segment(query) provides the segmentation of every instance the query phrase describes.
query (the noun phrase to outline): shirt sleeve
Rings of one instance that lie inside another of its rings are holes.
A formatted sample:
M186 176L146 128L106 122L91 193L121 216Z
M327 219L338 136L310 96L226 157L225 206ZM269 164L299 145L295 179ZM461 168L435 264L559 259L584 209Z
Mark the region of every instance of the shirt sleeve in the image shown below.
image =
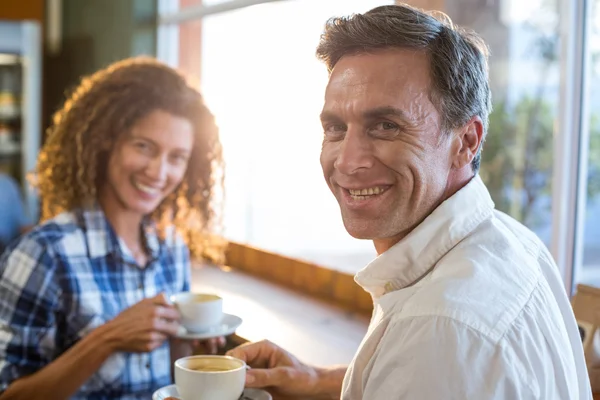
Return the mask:
M56 327L55 316L58 308L59 290L54 278L55 259L49 249L25 235L11 252L6 252L0 259L0 328L0 394L16 379L33 373L45 366L56 356Z
M535 399L539 398L531 387L520 361L501 341L494 343L472 328L462 323L446 317L415 317L391 323L384 335L371 362L371 371L366 370L363 381L363 398L373 400L412 399L427 400L450 399L498 399Z

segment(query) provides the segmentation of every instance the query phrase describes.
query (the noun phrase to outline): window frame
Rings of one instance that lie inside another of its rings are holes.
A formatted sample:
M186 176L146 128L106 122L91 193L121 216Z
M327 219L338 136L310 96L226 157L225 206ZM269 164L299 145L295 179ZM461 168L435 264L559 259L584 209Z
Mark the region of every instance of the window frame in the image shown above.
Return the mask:
M573 294L576 273L581 268L583 255L583 237L587 183L587 158L589 143L589 93L586 89L586 84L589 80L589 21L592 1L586 0L567 1L561 0L560 18L559 22L561 47L560 66L560 92L557 123L553 146L554 150L554 159L552 197L552 233L550 250L556 262L569 297Z

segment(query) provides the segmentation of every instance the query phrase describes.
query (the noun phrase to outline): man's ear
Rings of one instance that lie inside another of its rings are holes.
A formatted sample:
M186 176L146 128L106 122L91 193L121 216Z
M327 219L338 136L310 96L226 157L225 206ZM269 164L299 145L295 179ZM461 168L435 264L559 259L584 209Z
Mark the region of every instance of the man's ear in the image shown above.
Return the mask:
M454 155L453 168L457 169L461 169L467 165L470 165L477 153L482 143L483 137L483 124L481 120L478 116L474 116L461 128L457 132L456 140L458 143L458 147L456 152Z

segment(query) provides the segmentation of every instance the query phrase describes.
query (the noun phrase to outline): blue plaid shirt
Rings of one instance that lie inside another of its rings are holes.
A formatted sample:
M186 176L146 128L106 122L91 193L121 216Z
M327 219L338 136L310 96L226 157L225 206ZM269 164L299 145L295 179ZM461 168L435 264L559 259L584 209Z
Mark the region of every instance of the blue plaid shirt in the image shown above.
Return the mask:
M16 379L35 372L54 360L92 330L117 316L120 312L146 298L165 291L168 295L189 289L190 273L189 252L182 240L174 233L166 240L160 240L149 223L146 227L145 241L150 253L150 262L143 268L139 267L130 253L111 228L102 211L93 209L62 214L37 227L7 249L0 259L0 370L0 394ZM80 389L72 399L150 399L154 390L171 383L171 368L169 347L167 343L150 353L114 353L103 365Z

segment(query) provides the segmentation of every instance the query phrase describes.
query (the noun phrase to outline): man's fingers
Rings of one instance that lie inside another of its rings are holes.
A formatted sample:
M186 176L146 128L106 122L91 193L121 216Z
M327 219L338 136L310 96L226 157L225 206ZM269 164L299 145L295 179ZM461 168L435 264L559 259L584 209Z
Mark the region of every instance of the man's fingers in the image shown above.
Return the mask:
M250 388L277 387L289 382L290 372L288 367L278 367L270 369L251 369L246 372L246 386Z
M227 355L238 358L246 362L250 366L254 368L262 368L267 367L272 355L279 349L269 341L260 341L262 342L251 343L247 343L230 350Z
M249 365L251 361L255 359L258 353L257 347L258 343L247 343L230 350L225 354L245 361Z

